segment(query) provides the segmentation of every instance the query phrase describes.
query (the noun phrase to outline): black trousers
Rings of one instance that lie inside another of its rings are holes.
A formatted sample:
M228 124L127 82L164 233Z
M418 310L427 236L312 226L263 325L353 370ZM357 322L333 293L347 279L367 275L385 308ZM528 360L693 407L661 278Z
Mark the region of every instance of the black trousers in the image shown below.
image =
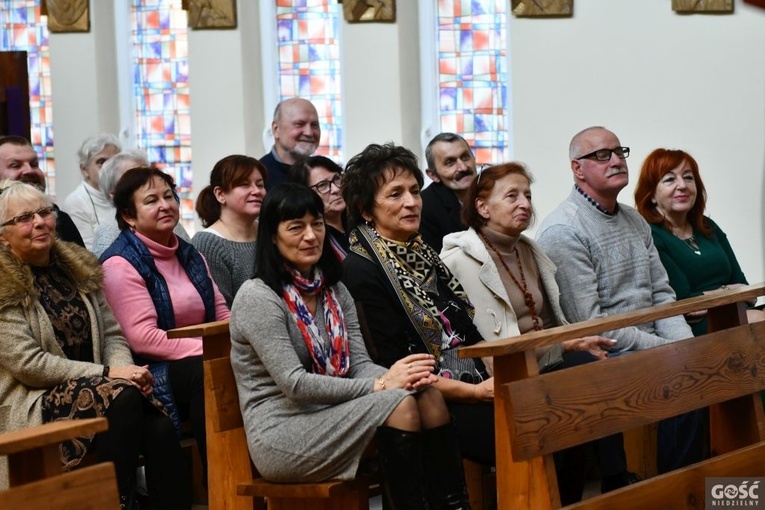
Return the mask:
M190 474L189 467L184 456L171 419L160 412L146 399L142 396L137 388L130 387L123 390L115 399L105 415L109 423L109 430L97 435L95 441L97 454L99 461L114 461L120 495L127 498L131 497L136 485L135 475L140 454L144 457L148 491L153 503L157 508L178 509L187 509L191 507Z
M193 436L197 443L203 467L204 480L206 481L207 465L204 390L202 356L194 356L168 362L168 377L179 413L182 420L188 420L191 424Z

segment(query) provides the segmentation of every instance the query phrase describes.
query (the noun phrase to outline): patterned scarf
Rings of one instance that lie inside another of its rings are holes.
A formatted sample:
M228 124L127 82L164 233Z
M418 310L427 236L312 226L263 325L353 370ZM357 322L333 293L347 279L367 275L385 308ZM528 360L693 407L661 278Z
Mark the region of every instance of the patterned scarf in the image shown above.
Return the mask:
M468 341L464 335L468 323L472 324L474 310L460 284L443 264L434 250L424 242L418 233L405 243L384 239L371 226L361 225L354 229L350 237L352 251L380 265L393 288L410 321L425 345L427 351L435 356L442 376L449 377L440 364L445 361L444 356L448 354L447 368L456 368L455 372L475 371L475 360L458 358L456 354L458 345L468 345L478 340ZM449 289L451 296L439 291L439 281Z
M331 376L342 377L346 375L350 367L349 344L343 313L333 289L325 284L325 279L320 269L316 268L312 279L306 278L293 268L286 268L293 274L294 282L283 286L283 296L288 308L297 319L297 323L313 361L313 372ZM308 309L301 295L301 290L303 294L316 295L323 305L324 319L329 342L325 343L311 313Z

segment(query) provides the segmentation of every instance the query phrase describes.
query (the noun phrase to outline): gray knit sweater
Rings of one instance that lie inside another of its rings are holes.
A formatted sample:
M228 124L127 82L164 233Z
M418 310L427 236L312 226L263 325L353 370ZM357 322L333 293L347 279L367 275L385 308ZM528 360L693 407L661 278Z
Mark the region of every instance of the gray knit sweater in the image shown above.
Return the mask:
M255 258L256 242L239 242L229 240L215 233L204 230L196 233L192 240L192 245L206 258L212 277L226 301L227 307L231 307L235 295L243 283L253 277L255 272Z
M654 244L649 226L636 210L620 203L618 213L612 216L602 213L574 188L569 196L544 220L537 235L537 241L557 266L556 280L561 290L561 305L568 320L573 323L623 312L645 308L676 300ZM611 351L641 350L669 342L692 337L692 332L682 315L642 325L601 333L618 341Z

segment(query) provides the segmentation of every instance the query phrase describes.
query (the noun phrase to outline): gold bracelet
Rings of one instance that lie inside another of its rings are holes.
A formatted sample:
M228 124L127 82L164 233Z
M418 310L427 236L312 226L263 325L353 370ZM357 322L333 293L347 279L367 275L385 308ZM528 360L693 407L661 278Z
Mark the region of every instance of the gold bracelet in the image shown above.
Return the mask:
M380 389L383 390L384 390L386 386L384 377L379 377L376 382L380 385Z

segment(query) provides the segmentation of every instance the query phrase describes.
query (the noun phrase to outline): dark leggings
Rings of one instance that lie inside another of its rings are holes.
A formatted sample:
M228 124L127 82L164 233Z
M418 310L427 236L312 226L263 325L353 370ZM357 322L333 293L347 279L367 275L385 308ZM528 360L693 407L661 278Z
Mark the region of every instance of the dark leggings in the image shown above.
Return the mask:
M206 447L204 390L202 356L194 356L168 362L168 376L174 397L181 419L191 421L192 433L196 441L202 462L204 478L206 482L207 464Z
M98 460L114 462L119 490L122 496L129 497L135 489L135 476L140 452L144 457L149 495L157 508L178 509L187 509L191 507L190 488L190 474L172 423L168 417L160 412L146 399L141 395L139 389L130 387L126 389L115 398L105 415L109 423L109 430L97 435L95 441Z

